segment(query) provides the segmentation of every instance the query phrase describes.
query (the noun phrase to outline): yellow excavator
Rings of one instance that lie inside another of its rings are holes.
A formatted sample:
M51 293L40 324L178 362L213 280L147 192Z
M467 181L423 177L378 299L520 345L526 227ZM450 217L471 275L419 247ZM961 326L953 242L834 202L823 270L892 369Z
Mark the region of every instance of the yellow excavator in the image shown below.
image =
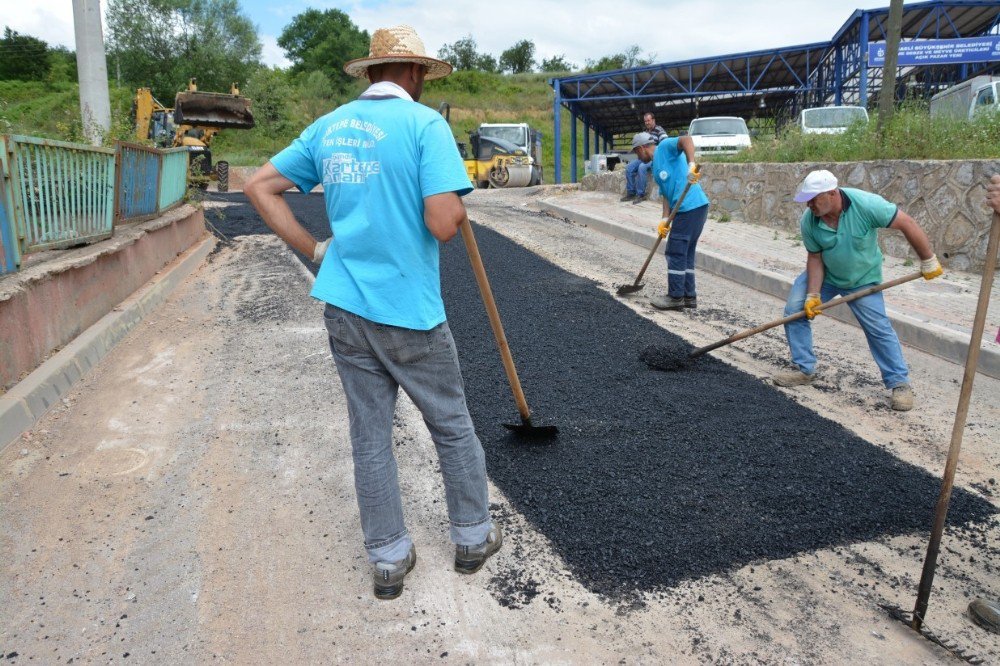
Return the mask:
M136 139L141 142L150 141L161 147L187 147L191 152L191 163L195 165L199 159L202 174L214 175L209 146L215 135L223 129L250 129L254 127L254 120L251 108L251 100L240 95L238 87L234 83L229 94L198 91L196 79L190 79L187 90L177 93L172 109L164 106L152 94L149 88L138 88L133 108Z

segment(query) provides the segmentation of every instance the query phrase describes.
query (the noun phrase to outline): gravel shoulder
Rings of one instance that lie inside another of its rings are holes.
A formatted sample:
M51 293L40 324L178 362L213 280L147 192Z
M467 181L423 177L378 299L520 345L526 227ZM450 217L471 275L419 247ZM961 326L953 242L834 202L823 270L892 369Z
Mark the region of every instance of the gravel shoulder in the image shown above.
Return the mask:
M443 492L433 447L413 405L403 398L397 412L395 437L408 521L418 547L418 564L398 602L376 602L371 595L353 490L346 408L322 330L321 308L308 297L309 279L298 260L273 237L249 235L226 244L30 433L0 456L0 560L0 649L11 663L163 662L201 663L215 659L238 663L370 662L665 663L940 663L948 654L887 617L878 602L912 607L927 535L901 535L749 564L721 574L686 581L624 601L593 593L576 578L550 541L493 487L494 510L511 536L501 553L477 576L461 577L451 572ZM817 323L816 339L824 376L812 386L787 392L792 399L901 459L939 476L944 465L962 368L908 349L919 406L905 416L891 412L859 330L827 319ZM608 290L631 280L647 251L535 211L538 189L476 192L467 199L472 218L559 266ZM998 529L996 519L946 532L928 622L931 628L991 662L1000 659L1000 639L973 626L963 613L973 596L1000 596L1000 577L994 567ZM677 314L652 311L645 298L666 286L662 260L654 260L645 292L624 302L640 316L698 346L780 315L780 301L700 273L698 311ZM956 484L997 504L1000 381L978 376ZM788 354L779 328L712 354L758 378L780 369Z

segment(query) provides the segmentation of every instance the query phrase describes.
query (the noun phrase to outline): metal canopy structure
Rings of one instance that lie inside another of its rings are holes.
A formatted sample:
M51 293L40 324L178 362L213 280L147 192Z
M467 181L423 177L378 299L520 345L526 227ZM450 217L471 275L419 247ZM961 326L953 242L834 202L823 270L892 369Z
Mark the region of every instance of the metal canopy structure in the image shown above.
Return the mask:
M735 116L781 125L804 108L834 104L868 105L881 87L882 67L868 67L868 43L886 40L889 7L855 11L829 42L824 42L550 79L554 92L555 182L561 182L561 107L571 113L571 174L575 183L577 170L577 123L583 126L585 160L593 152L628 149L632 134L642 128L642 113L653 111L658 124L675 129L686 127L691 119L702 116ZM963 38L997 34L1000 29L1000 0L934 0L903 5L902 41ZM898 67L896 81L897 95L926 96L978 73L1000 71L1000 61L964 64Z

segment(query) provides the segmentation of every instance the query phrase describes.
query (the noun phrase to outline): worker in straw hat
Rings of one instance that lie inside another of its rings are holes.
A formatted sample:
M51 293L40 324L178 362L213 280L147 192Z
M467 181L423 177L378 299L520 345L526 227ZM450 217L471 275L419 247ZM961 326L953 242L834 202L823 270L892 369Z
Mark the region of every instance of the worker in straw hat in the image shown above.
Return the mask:
M813 351L811 322L822 303L840 295L846 295L881 282L883 257L879 247L877 230L884 228L900 231L921 261L920 267L924 278L930 280L942 274L942 268L925 233L913 218L879 195L854 188L840 188L836 177L829 170L816 170L809 173L800 185L793 199L807 207L800 220L802 241L808 253L805 271L793 282L784 311L786 316L805 311L806 317L784 325L795 369L777 374L772 378L776 385L787 387L809 384L815 377L816 357ZM913 408L914 398L901 345L886 313L882 292L877 292L848 303L865 335L872 355L880 370L885 387L891 390L891 407L898 411L907 411Z
M426 54L421 39L409 25L375 30L368 57L352 60L343 66L348 75L367 78L371 85L359 98L320 118L255 174L244 190L266 223L287 243L320 266L311 295L326 304L324 316L330 347L347 399L356 491L365 546L373 571L375 596L381 600L398 597L417 556L405 524L392 442L393 414L400 385L420 410L435 445L443 474L451 539L456 546L454 568L460 573L474 573L502 544L501 532L490 519L484 453L467 408L457 355L440 294L439 243L452 239L467 216L461 197L472 190L448 123L433 110L418 103L425 80L447 77L453 67ZM295 185L305 193L322 182L332 236L318 242L295 218L281 193Z

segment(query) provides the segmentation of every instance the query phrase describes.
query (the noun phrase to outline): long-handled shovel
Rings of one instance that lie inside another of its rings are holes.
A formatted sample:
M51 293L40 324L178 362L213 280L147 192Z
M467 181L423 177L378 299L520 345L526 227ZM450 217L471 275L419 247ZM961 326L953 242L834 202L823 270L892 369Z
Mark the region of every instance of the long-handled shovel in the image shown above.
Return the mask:
M502 424L507 428L519 435L537 439L549 439L558 435L558 428L554 426L535 426L531 420L531 413L526 401L506 338L493 295L470 223L467 218L461 223L461 231L475 276L503 362L504 367L521 419L521 424Z
M663 238L658 234L656 239L633 284L620 286L616 293L621 296L636 292L644 288L644 284L640 283L642 278L658 248ZM672 223L679 209L692 185L692 183L688 182L682 192L675 205L668 215L668 226Z
M660 352L655 348L651 348L643 353L643 358L652 369L666 371L677 371L687 368L692 360L711 351L806 316L804 310L795 314L749 329L742 331L722 340L694 350L685 357L677 358ZM918 272L876 285L845 296L834 298L821 305L818 309L822 311L887 289L922 277L922 273Z
M1000 214L994 212L988 240L987 252L959 396L943 478L935 511L933 525L918 587L918 595L912 612L906 612L896 605L880 604L894 618L901 621L930 640L940 645L962 659L971 663L982 663L982 659L974 662L974 657L951 641L944 640L928 629L924 623L926 618L939 550L947 515L968 414L994 276L996 271L1000 244ZM995 606L991 601L980 607L976 600L970 604L969 615L977 624L982 622L991 623L996 620ZM989 613L985 617L978 614L981 609Z
M689 358L695 358L711 351L770 329L807 316L803 310L795 314L741 332L707 346L696 349L689 354ZM920 271L912 274L879 284L848 295L835 298L823 303L818 309L823 311L905 283L922 277Z

